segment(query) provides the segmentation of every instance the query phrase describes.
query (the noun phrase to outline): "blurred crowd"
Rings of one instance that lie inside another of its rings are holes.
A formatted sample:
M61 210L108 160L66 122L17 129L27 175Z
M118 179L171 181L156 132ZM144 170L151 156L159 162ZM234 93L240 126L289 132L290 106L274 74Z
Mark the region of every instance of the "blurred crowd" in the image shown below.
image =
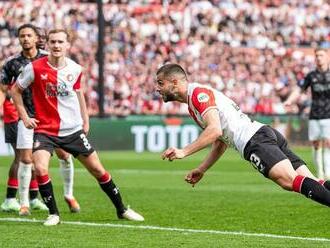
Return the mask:
M284 107L283 102L292 89L314 66L313 48L318 47L330 48L330 3L325 0L222 0L204 1L182 0L155 1L133 0L129 1L104 1L105 35L104 91L105 97L104 108L107 115L125 116L131 114L187 114L186 108L176 103L162 104L159 97L154 91L154 74L158 67L167 62L179 63L188 71L190 81L209 84L222 91L236 101L243 110L249 113L274 114L295 113L308 110L310 95L302 95L298 104L289 108ZM20 0L18 1L0 1L0 62L20 50L16 34L17 26L29 22L46 29L63 27L72 31L72 45L69 56L85 68L84 82L90 115L97 115L99 111L97 90L98 70L96 59L98 30L97 25L97 4L86 1L45 1Z

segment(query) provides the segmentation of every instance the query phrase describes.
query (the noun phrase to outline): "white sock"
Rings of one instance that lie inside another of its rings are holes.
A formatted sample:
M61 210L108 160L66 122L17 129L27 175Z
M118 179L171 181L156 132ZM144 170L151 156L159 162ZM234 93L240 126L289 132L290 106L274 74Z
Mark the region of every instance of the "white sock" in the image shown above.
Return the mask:
M18 175L18 185L19 201L21 206L24 206L29 207L29 187L31 179L32 162L31 164L26 164L22 162L19 162Z
M313 146L313 161L316 167L317 176L319 179L323 179L324 178L323 163L323 157L322 150L324 149L320 148L316 149Z
M74 168L71 154L67 160L65 160L59 159L60 168L60 172L62 176L64 193L64 196L71 199L73 198L73 186L74 172Z
M329 180L330 178L330 148L325 147L324 149L323 147L323 159L324 171L324 175L325 179Z

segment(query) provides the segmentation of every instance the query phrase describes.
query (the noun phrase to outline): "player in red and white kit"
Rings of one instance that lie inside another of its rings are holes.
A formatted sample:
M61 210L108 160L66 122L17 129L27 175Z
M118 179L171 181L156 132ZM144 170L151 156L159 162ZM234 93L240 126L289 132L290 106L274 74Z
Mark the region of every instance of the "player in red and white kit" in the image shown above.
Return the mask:
M185 180L190 184L194 185L202 178L204 174L221 156L225 151L227 147L231 147L237 150L244 159L251 162L256 169L266 177L270 179L286 190L298 192L313 200L330 207L330 181L325 181L316 179L309 170L304 162L288 148L287 141L279 132L272 128L256 121L252 121L248 116L244 114L234 102L219 91L207 86L195 83L188 83L187 75L182 67L176 64L166 64L157 71L157 84L156 88L162 97L163 101L177 101L188 104L188 109L190 114L195 121L203 130L199 137L193 142L181 149L172 146L163 152L162 158L171 161L184 158L212 144L211 151L205 159L198 167L187 174Z
M68 153L67 153L62 149L55 149L55 152L58 158L59 164L60 173L62 177L63 183L63 189L64 199L67 203L72 213L76 213L80 211L80 206L78 202L75 198L73 194L74 174L74 165L72 160L72 156ZM39 50L40 49L45 50L46 46L46 39L47 35L45 29L39 28L41 27L36 27L36 31L38 36L37 46Z
M70 153L79 160L98 181L101 187L111 200L116 208L118 217L138 221L144 221L143 217L131 209L124 207L119 190L114 183L111 176L104 168L99 159L97 154L89 142L86 136L89 130L89 119L85 102L84 95L81 89L81 85L82 67L65 56L69 46L69 35L65 30L59 29L49 31L47 44L50 51L49 56L37 60L27 65L19 77L16 84L13 88L13 98L20 117L27 128L34 128L35 135L34 136L33 159L35 164L40 193L45 203L49 209L49 216L43 225L50 226L60 223L59 214L53 192L51 180L48 175L48 168L50 157L55 148L61 148ZM30 119L23 105L21 93L26 87L31 87L35 109L35 117Z

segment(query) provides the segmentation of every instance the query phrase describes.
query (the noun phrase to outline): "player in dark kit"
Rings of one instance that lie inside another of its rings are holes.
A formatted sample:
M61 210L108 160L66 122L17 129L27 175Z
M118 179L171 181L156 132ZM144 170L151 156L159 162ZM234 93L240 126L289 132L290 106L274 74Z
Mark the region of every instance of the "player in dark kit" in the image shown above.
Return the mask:
M7 193L7 198L2 205L2 209L6 211L17 210L9 207L11 202L15 207L14 201L16 193L14 186L18 184L20 203L19 215L30 215L30 209L36 209L49 210L37 197L38 189L38 184L35 178L35 174L32 170L32 156L33 130L26 128L20 119L14 127L14 124L7 125L6 132L10 131L12 140L17 134L17 140L15 137L15 154L17 154L15 161L19 160L18 166L12 165L8 183L9 196ZM1 74L1 78L2 88L7 91L14 84L25 65L39 58L47 56L47 52L37 48L36 45L39 40L36 27L30 24L24 24L18 28L18 37L22 48L22 52L8 59L2 69ZM63 151L59 157L61 171L64 181L64 188L69 190L64 190L65 199L68 203L69 207L72 212L78 212L80 209L79 205L73 196L73 165L71 156ZM23 93L23 103L30 117L34 116L34 107L31 90L28 87ZM30 187L30 202L28 196Z
M317 172L317 176L320 178L330 179L330 67L328 51L325 49L316 49L315 51L316 69L307 74L304 80L299 82L299 87L296 87L294 91L290 95L284 104L288 106L297 100L300 95L310 87L312 95L312 103L309 118L309 129L308 133L309 139L312 143L313 147L313 157Z
M31 205L31 208L47 210L47 207L37 198L38 188L36 179L31 180L31 172L25 183L21 183L20 176L22 174L24 167L24 162L30 159L26 157L26 151L22 137L18 138L18 129L19 121L17 118L17 122L12 122L5 125L5 135L8 137L7 142L10 142L14 147L15 155L15 159L10 169L8 182L6 199L0 208L5 211L16 211L17 209L11 206L16 206L15 201L16 192L18 187L20 195L20 203L25 202L24 205ZM6 102L4 103L4 107L7 113L14 116L16 110L11 104L10 89L13 84L24 67L27 64L32 60L46 55L35 48L35 43L33 35L33 26L28 24L22 26L18 29L18 33L20 44L22 48L22 52L9 58L5 63L1 70L1 79L2 89L6 92L7 98ZM31 92L27 89L24 93L24 102L26 106L33 106L31 100ZM21 195L22 191L26 192L24 201L22 200ZM23 208L22 215L30 214ZM28 108L29 113L33 112L33 107ZM28 198L28 191L30 188L30 202ZM19 207L18 211L21 211L21 207ZM16 142L20 139L18 143Z

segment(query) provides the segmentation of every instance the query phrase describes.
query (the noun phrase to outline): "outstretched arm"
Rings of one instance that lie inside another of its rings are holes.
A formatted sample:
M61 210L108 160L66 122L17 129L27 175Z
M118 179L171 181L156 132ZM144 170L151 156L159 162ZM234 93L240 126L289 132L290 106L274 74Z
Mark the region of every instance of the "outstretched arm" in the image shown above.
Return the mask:
M298 98L302 92L302 89L299 87L297 85L288 97L287 100L284 101L284 105L287 106L289 106L296 102Z
M209 153L202 163L196 168L192 170L186 175L185 180L188 183L192 184L192 186L193 186L200 181L204 174L223 154L226 150L227 146L226 144L219 140L216 140L212 145L211 151Z
M190 155L202 149L216 141L222 134L221 124L220 121L219 114L217 109L210 109L204 114L203 118L206 123L206 127L197 139L193 142L182 149L178 149L174 147L169 148L165 151L164 151L162 155L162 159L167 159L172 162L175 159L181 159Z

